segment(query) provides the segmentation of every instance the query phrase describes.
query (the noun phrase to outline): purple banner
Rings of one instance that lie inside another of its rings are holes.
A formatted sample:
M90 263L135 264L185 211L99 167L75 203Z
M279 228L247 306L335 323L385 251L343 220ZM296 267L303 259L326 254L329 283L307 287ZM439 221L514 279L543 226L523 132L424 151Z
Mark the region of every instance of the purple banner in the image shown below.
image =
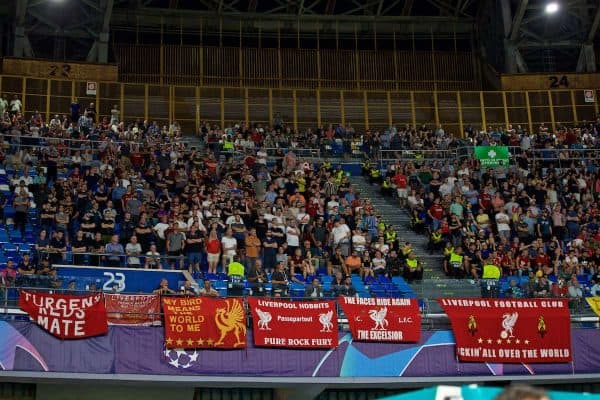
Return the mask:
M84 340L64 341L55 338L29 322L0 323L0 366L6 370L69 372L80 372L106 374L222 375L307 377L311 376L334 377L397 376L415 377L489 375L520 375L589 373L600 372L600 355L593 344L600 343L600 331L596 329L574 329L572 333L574 362L558 364L510 364L460 363L455 360L454 339L450 331L423 331L421 342L414 344L353 343L349 332L340 334L340 347L330 350L294 350L259 348L253 347L252 332L248 332L248 348L241 350L164 350L163 329L152 327L128 327L112 326L107 335Z

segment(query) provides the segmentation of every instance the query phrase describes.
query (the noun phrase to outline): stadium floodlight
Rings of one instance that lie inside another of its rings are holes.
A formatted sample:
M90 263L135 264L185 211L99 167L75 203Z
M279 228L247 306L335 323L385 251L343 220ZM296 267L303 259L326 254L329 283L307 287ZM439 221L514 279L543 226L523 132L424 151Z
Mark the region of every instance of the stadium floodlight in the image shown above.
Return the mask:
M556 13L559 9L559 5L558 2L550 2L546 5L545 10L546 14L552 14Z

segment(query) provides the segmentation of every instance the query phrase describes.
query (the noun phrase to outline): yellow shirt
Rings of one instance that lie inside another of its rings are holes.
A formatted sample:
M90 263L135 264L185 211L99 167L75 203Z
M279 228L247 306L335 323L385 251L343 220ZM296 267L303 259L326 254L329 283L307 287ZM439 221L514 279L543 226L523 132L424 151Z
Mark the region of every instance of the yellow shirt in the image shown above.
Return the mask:
M232 262L228 265L228 276L236 275L239 276L244 276L244 270L245 270L244 266L240 263L236 261Z

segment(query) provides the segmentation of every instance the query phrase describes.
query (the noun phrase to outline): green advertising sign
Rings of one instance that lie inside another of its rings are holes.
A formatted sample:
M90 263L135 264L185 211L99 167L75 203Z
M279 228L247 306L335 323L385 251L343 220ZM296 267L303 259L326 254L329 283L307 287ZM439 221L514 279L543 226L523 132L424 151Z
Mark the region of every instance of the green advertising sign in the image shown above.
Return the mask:
M481 161L481 167L485 168L489 167L508 166L509 164L509 152L507 146L475 146L475 158Z

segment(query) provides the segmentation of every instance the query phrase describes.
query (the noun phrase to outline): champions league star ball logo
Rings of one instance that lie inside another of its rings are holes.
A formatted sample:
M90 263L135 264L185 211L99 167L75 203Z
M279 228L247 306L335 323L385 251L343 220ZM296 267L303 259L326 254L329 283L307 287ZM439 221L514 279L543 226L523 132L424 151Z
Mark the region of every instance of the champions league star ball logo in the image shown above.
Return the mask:
M168 362L168 364L176 368L180 368L185 369L190 368L198 359L199 354L196 350L192 351L188 351L181 349L164 349L164 355Z

